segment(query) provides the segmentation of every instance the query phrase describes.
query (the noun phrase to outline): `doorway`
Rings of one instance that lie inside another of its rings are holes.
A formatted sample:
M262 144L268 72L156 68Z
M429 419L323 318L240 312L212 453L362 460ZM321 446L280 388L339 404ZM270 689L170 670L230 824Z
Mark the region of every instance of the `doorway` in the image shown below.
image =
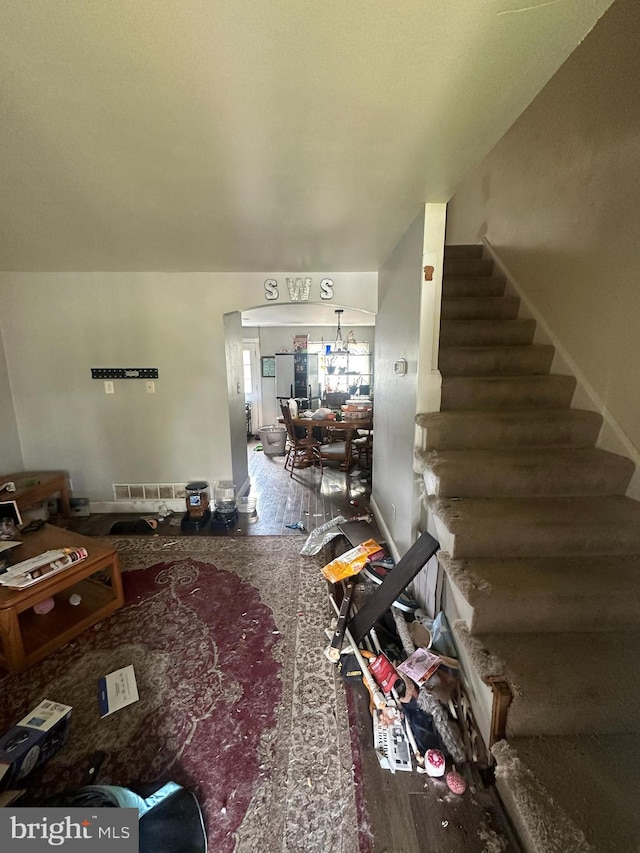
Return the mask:
M259 339L250 338L243 338L243 373L246 414L247 438L256 434L262 423L262 398L259 366L260 362Z

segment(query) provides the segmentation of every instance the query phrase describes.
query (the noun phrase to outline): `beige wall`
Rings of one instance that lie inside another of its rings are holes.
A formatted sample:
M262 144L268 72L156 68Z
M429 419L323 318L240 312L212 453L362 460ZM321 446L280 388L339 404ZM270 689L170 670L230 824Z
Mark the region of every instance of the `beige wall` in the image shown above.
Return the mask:
M609 417L632 458L640 446L640 396L636 375L640 361L640 69L637 44L640 36L640 4L635 0L617 0L570 58L475 172L460 186L448 208L447 243L488 241L531 305L595 399L595 405Z
M3 343L1 325L0 328L0 463L0 474L22 470L23 466L15 413L11 392Z
M264 278L275 278L284 283L285 274L271 273L84 273L0 274L1 322L19 436L26 468L68 468L76 494L100 502L112 500L112 483L182 483L195 479L231 479L233 475L232 448L240 448L239 429L246 448L243 406L230 401L238 368L235 353L242 334L238 318L231 319L233 353L225 345L224 315L265 304ZM317 284L326 274L334 279L334 302L377 311L377 275L373 273L321 273L308 273ZM102 381L91 379L91 367L158 367L155 395L146 393L144 381L116 379L114 395L105 395ZM227 375L227 355L233 367L231 380ZM317 286L310 299L321 300ZM235 425L232 436L230 411Z
M417 381L419 350L421 276L424 235L424 210L414 221L379 273L379 309L376 322L374 436L373 499L401 556L413 544L414 528L418 506L419 484L413 470L414 424L417 402ZM409 367L405 376L397 376L393 370L394 361L405 358Z

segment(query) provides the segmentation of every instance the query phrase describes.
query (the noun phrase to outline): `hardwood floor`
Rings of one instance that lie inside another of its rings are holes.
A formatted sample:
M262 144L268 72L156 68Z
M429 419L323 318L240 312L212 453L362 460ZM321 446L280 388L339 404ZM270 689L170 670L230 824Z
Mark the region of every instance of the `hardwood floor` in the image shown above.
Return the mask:
M362 840L360 853L516 853L520 850L493 789L486 787L471 765L461 769L470 787L462 797L451 794L443 782L414 772L392 772L381 769L373 747L372 722L368 707L368 695L362 685L347 687L351 731L360 746L361 766L355 770L368 817L368 830ZM251 484L250 495L257 497L257 519L249 521L241 515L236 528L226 536L273 535L298 536L302 543L310 531L340 514L348 518L367 513L370 497L370 472L355 468L348 474L339 470L338 464L329 462L321 473L315 468L296 470L292 479L284 468L284 457L266 455L257 449L258 442L251 440L248 444L248 465ZM111 514L72 519L70 527L87 535L107 535L114 521L135 519L140 516L128 514ZM183 533L180 528L181 512L159 524L157 533L173 535L213 535L209 527L198 533ZM304 524L304 531L287 527L300 521Z
M521 853L522 849L509 824L494 787L486 787L477 770L470 764L457 768L468 783L467 791L461 796L451 793L443 780L412 772L399 771L394 774L380 766L372 744L372 721L368 708L369 700L365 687L350 687L350 721L360 744L362 792L370 822L371 836L371 853Z
M248 466L251 485L249 494L257 498L257 515L254 521L242 513L238 515L238 525L227 535L288 535L303 536L305 532L287 527L301 521L307 533L339 515L349 518L365 513L369 507L370 487L370 473L356 466L348 473L339 470L339 463L329 461L324 464L322 475L317 468L296 469L293 478L284 469L284 456L269 456L258 450L259 442L253 440L248 443ZM134 520L146 514L97 514L84 518L71 519L70 527L80 533L88 535L107 535L113 522ZM209 526L196 533L183 533L180 528L181 512L160 523L157 532L173 535L214 535Z

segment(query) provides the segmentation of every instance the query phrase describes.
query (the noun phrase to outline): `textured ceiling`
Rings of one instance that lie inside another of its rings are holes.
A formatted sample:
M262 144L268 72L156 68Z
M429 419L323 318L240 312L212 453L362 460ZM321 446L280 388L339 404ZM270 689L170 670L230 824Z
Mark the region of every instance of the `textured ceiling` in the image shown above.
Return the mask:
M0 269L10 270L376 271L425 201L448 201L458 184L486 154L596 22L612 0L402 0L397 4L363 0L10 0L0 5L1 149Z

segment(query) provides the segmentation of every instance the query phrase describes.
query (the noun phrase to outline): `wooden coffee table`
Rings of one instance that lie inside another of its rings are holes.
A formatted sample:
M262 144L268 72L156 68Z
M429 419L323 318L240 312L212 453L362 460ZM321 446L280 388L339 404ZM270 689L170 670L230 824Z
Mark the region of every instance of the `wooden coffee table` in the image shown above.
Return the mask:
M13 590L0 586L0 666L14 673L26 669L75 637L123 605L124 600L119 560L115 549L99 539L88 538L54 526L45 525L39 530L25 535L21 544L12 549L12 563L35 557L46 551L68 547L85 547L89 553L86 559L34 584L23 590ZM55 607L47 614L35 614L33 606L50 597L55 599ZM81 596L81 602L74 607L68 600L74 592ZM90 577L99 572L101 577Z

